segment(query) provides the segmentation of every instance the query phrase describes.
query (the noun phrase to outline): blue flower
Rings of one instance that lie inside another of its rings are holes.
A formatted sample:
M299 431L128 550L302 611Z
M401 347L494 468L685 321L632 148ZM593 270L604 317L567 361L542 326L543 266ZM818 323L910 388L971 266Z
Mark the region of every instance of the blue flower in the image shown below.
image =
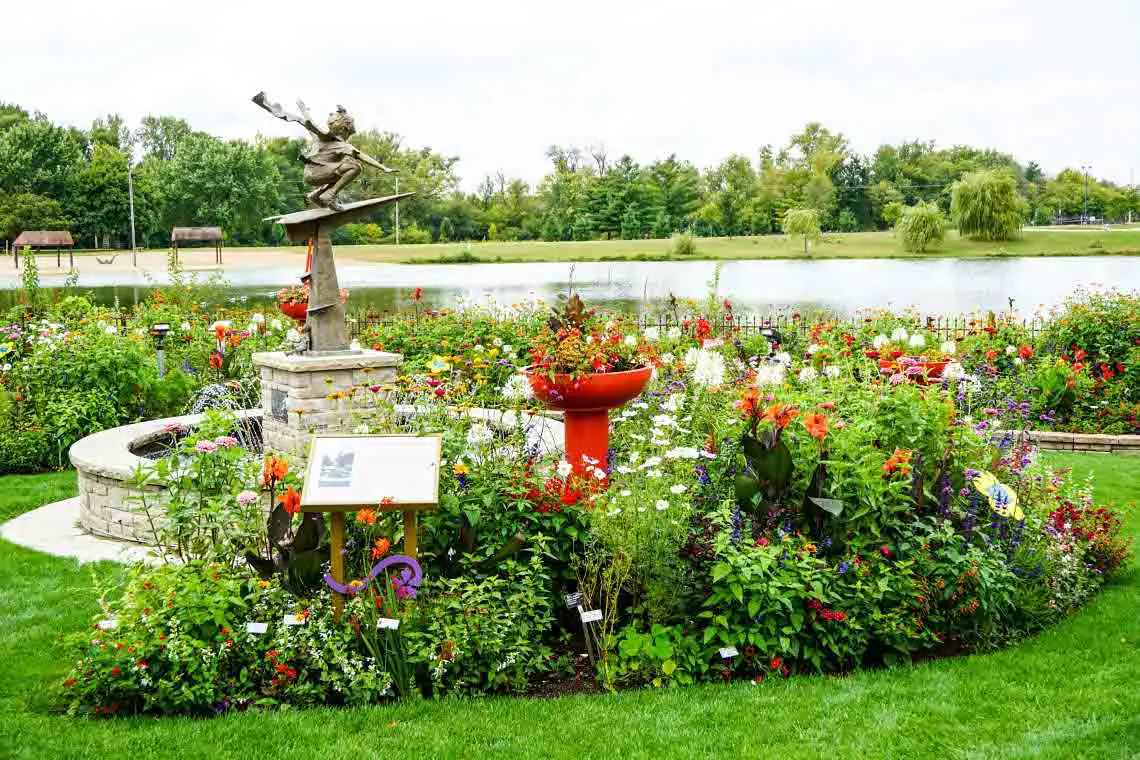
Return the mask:
M837 569L840 574L845 574L848 570L850 566L847 561L842 561L839 565Z

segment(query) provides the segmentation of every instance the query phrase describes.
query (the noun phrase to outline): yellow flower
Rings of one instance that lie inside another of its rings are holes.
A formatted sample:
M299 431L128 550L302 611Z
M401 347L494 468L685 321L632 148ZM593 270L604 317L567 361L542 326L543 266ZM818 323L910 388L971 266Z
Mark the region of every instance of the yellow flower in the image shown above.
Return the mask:
M803 547L805 552L813 554L817 551L817 547L813 544L809 543Z
M268 588L272 585L270 581L266 580L258 580L257 585L261 588Z
M469 473L469 469L467 465L463 462L459 462L453 465L453 473L457 476L466 475Z

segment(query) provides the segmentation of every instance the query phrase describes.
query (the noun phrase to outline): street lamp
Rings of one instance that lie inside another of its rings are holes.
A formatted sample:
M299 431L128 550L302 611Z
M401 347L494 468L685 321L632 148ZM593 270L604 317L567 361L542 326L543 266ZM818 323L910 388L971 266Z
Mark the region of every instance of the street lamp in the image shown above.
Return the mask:
M1084 189L1083 214L1082 223L1087 225L1089 223L1088 210L1089 186L1089 171L1091 170L1091 166L1082 165L1082 170L1084 173Z
M157 360L157 368L158 376L161 380L165 375L164 342L171 329L170 325L166 323L153 324L150 330L150 334L155 344Z

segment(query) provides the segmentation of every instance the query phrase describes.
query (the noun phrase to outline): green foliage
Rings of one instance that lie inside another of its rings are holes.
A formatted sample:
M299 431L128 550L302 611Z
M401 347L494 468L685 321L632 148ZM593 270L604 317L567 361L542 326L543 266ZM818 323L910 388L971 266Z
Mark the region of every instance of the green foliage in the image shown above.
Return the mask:
M900 202L892 201L884 206L882 210L882 220L890 227L895 227L898 223L907 207Z
M115 619L115 628L72 636L71 645L79 659L64 683L64 699L69 713L100 715L137 712L211 714L250 707L334 704L364 705L375 703L390 690L391 679L366 654L352 628L334 620L328 596L299 602L277 586L225 565L195 561L153 567L136 565L124 585L106 584L101 619ZM245 627L248 621L268 623L267 634L247 634ZM288 627L281 623L286 614L301 615L304 624Z
M25 230L66 230L72 228L72 221L65 215L62 205L55 199L31 193L0 194L0 238L13 239Z
M550 651L542 642L552 622L552 610L542 558L536 554L526 561L506 561L502 567L502 575L480 577L474 567L463 577L447 579L429 579L421 589L422 601L406 635L410 660L426 670L434 695L504 691L523 692L534 675L545 670Z
M924 203L904 209L895 227L904 248L909 251L924 252L944 240L946 221L940 209L934 204Z
M968 174L953 184L951 203L951 213L960 233L973 239L995 241L1015 239L1019 235L1020 227L1026 213L1026 204L1018 194L1016 180L1008 173L993 171L981 171Z
M803 243L803 250L806 255L809 251L809 244L818 241L821 237L820 214L817 209L809 208L791 208L785 211L782 228L785 234L793 238L800 238Z

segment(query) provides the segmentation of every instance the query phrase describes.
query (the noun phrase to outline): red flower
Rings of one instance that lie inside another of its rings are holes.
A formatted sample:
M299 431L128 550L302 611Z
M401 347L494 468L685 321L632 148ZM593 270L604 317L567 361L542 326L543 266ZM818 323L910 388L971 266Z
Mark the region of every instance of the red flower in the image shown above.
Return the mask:
M423 291L423 287L415 287L412 300L417 303L422 301Z
M215 350L211 353L209 361L210 366L215 369L221 369L224 361L224 355L220 352Z
M883 556L889 558L891 555L890 547L883 545L880 550Z
M119 676L122 672L120 667L118 666L114 666L111 670L111 674L114 676Z
M772 670L777 670L781 668L784 663L780 657L776 656L771 659L769 665Z
M997 359L998 354L996 350L992 350L987 351L986 355L986 359L991 362Z
M1019 350L1018 355L1024 360L1028 360L1032 358L1034 354L1034 350L1030 346L1026 345L1022 345Z
M300 495L291 485L283 495L280 502L287 514L294 514L300 512Z
M868 358L875 359L879 357L879 352L875 350L869 350L864 353Z

